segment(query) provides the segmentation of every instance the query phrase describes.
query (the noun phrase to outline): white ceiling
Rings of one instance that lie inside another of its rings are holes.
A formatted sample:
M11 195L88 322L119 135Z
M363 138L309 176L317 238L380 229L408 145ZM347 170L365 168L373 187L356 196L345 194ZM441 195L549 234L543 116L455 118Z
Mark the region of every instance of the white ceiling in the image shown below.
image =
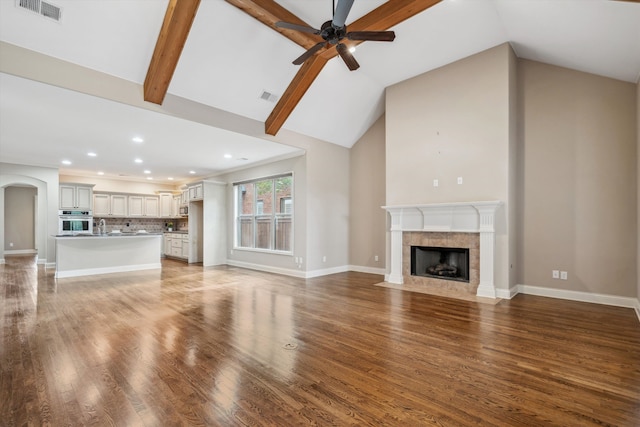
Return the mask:
M350 148L383 112L385 87L508 41L520 57L636 83L640 75L640 4L610 0L446 0L395 27L396 39L393 43L364 42L354 54L362 67L351 73L337 56L327 64L282 128ZM190 168L205 176L242 165L237 159L245 156L244 164L295 153L295 148L233 133L137 108L4 75L0 79L0 160L59 167L61 158L74 155L74 165L63 169L95 173L96 168L134 178L142 177L140 166L132 164L132 157L139 152L156 177L183 176ZM281 95L299 68L291 63L304 49L222 0L203 0L169 88L169 93L264 123L275 104L259 99L264 90ZM0 0L0 40L142 85L167 6L167 0L50 0L62 8L62 22L56 23L15 7L15 0ZM315 28L331 18L331 0L278 0L279 3ZM383 0L355 0L347 24L382 4ZM146 143L134 147L126 137L134 133L144 134ZM91 150L100 151L97 158L79 159L76 155ZM232 161L220 157L226 152L233 155Z

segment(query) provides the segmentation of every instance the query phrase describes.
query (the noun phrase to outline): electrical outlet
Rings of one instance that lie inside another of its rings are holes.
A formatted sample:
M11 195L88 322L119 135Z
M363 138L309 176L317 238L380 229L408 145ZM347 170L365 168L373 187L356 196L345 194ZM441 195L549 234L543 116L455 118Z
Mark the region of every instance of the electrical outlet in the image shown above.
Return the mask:
M457 184L463 184L463 177L458 177L457 180Z
M377 262L379 261L379 259L378 255L375 255L374 257L374 261Z
M560 273L559 270L552 270L552 278L557 279L561 278L560 277Z
M568 280L568 273L566 271L562 271L561 270L560 275L561 280Z
M324 257L323 255L322 260L323 263L326 262L327 259L325 255Z
M439 185L439 181L438 179L434 179L433 181L433 185L434 187L438 187Z
M13 241L12 243L11 241L9 244L10 247L13 247L14 245Z

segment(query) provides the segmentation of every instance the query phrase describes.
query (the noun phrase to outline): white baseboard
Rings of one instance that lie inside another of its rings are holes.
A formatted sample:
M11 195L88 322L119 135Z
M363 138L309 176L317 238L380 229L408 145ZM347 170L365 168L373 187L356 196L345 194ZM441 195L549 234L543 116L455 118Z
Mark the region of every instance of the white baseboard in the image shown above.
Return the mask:
M279 274L301 278L306 278L305 272L300 270L282 268L259 264L245 262L233 260L227 260L227 264L231 266L272 273Z
M54 262L49 263L44 260L45 269L55 269L56 267L56 263Z
M637 298L585 292L565 290L525 285L520 284L508 290L510 297L504 297L509 299L519 293L576 301L594 303L634 309L640 321L640 300Z
M349 267L345 265L345 266L334 267L332 268L324 269L309 271L306 272L306 277L304 278L311 278L323 276L333 274L341 273L349 271Z
M227 260L227 264L232 266L267 272L306 279L351 271L355 271L384 275L384 270L380 269L374 269L358 266L341 266L323 269L308 271L304 271L293 269L289 269L245 262L233 260Z
M386 273L385 268L380 268L364 266L350 265L349 265L347 270L352 271L366 273L372 274L383 275Z
M0 264L5 264L6 263L4 258L0 258Z
M4 251L4 255L31 255L36 254L39 252L37 250L33 249L24 249L22 250L6 250Z

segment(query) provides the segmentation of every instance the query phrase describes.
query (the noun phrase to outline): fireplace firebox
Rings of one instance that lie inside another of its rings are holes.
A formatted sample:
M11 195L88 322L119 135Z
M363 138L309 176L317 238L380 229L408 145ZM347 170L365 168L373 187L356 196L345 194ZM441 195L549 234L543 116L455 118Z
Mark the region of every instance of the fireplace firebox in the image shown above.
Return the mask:
M417 246L411 246L411 275L427 277L464 282L469 282L469 249L465 248L435 247Z

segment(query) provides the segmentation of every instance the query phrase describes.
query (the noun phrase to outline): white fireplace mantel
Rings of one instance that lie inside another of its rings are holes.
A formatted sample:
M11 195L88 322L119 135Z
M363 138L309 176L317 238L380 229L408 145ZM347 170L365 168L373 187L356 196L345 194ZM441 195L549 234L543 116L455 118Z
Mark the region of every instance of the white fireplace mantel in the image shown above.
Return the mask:
M467 232L480 234L480 281L477 291L477 296L496 298L496 293L494 280L495 258L495 214L502 201L478 201L474 202L440 203L434 204L382 206L390 215L391 219L390 230L390 272L384 277L387 282L398 284L403 284L402 269L402 232Z

